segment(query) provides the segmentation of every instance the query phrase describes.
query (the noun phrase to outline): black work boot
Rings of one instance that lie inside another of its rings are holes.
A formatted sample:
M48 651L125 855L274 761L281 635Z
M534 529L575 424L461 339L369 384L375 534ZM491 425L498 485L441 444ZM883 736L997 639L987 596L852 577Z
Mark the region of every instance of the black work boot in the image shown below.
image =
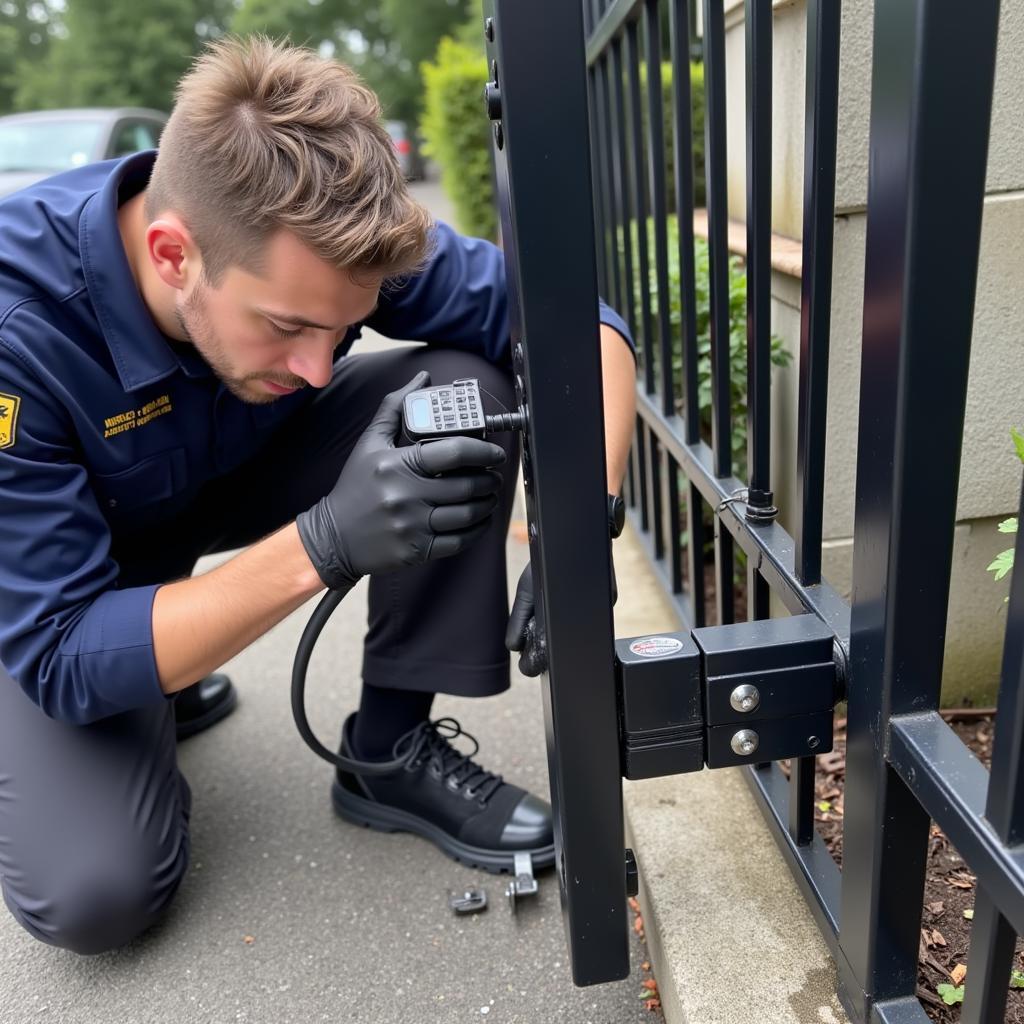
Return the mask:
M396 741L392 757L404 760L404 767L393 774L381 776L360 776L338 770L332 786L332 802L338 814L347 821L387 832L411 832L430 840L454 860L494 873L513 872L515 853L530 852L535 870L554 864L553 826L549 804L471 761L479 747L474 738L463 731L454 719L444 718L423 723ZM354 714L347 719L343 728L341 755L354 758L351 739ZM471 754L463 755L448 741L464 735L475 745Z
M173 702L176 724L176 737L179 741L195 735L222 720L234 710L238 703L237 693L229 677L223 674L215 673L180 691Z

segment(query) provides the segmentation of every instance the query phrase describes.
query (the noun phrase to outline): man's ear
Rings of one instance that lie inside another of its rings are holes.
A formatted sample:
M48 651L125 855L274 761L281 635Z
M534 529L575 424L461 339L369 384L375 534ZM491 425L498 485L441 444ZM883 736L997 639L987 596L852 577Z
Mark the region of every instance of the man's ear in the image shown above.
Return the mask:
M146 231L146 244L148 258L162 281L169 286L180 290L185 288L190 279L197 279L201 266L198 249L188 229L179 217L172 213L166 213L149 225Z

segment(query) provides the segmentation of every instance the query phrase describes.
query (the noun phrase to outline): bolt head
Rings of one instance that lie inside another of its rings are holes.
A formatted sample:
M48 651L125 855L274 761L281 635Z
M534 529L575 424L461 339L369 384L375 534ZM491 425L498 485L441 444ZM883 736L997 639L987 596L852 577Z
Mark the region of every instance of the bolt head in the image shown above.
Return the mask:
M730 695L730 705L737 712L746 713L753 712L760 704L760 695L758 689L750 684L742 684L734 689Z
M731 740L731 747L734 753L740 756L750 756L757 750L759 741L757 733L752 730L744 729L735 733Z
M820 738L815 735L808 736L807 744L810 750L815 750L820 746L821 742Z
M488 42L493 42L494 38L494 27L493 18L487 17L485 20L485 27L484 25L485 36Z
M495 144L498 150L502 150L504 144L503 129L500 122L496 122L493 126L493 132Z

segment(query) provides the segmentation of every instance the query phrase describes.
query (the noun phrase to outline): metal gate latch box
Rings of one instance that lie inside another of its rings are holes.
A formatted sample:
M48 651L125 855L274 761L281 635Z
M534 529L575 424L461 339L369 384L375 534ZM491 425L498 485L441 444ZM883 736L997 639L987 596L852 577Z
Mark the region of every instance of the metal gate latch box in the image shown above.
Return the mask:
M833 749L832 714L839 695L833 633L815 615L799 615L616 641L616 670L620 719L620 745L623 777L638 779L723 767L818 754Z

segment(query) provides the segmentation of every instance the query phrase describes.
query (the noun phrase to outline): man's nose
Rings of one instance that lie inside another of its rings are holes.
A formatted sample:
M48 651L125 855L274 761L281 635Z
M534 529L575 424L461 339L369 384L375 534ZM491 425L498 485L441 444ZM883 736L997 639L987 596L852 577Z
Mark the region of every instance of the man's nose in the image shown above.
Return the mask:
M336 344L336 338L326 335L323 337L304 341L289 357L286 364L289 372L304 379L313 387L322 388L331 381L333 366L333 357Z

